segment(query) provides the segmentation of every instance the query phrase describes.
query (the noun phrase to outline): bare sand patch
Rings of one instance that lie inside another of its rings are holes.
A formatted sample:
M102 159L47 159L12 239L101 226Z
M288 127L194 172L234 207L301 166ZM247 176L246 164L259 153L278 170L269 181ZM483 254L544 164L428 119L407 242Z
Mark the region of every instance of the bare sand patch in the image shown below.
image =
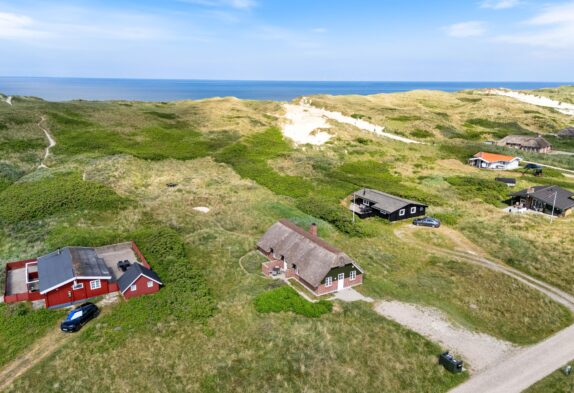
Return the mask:
M516 99L522 102L528 103L534 105L553 108L564 114L574 116L574 104L565 103L550 99L551 98L540 96L534 95L518 92L505 90L495 89L491 89L486 91L487 93L509 97Z
M194 207L193 210L204 213L209 213L210 209L209 207L200 206L198 207Z
M501 362L515 352L518 348L509 342L501 340L486 334L473 332L450 321L442 312L435 308L396 301L382 301L377 303L374 309L377 313L398 323L442 345L445 350L449 350L469 363L469 371L477 372Z

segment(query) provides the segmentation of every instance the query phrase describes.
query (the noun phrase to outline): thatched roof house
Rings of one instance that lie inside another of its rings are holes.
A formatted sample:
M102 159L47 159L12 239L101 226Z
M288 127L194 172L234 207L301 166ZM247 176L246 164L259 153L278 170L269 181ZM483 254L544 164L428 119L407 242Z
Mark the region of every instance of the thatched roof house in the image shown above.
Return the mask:
M567 127L558 132L558 134L556 134L560 137L567 138L574 138L574 127Z
M272 268L279 269L289 277L295 277L314 292L320 294L334 291L362 283L362 276L363 270L345 253L333 246L318 237L316 224L312 225L309 232L286 220L281 220L269 228L257 244L258 249L270 259L270 263L264 264L263 272L270 275Z
M535 136L513 135L509 135L497 142L497 145L520 149L520 150L537 152L544 153L550 152L551 148L551 144L545 139L541 135Z

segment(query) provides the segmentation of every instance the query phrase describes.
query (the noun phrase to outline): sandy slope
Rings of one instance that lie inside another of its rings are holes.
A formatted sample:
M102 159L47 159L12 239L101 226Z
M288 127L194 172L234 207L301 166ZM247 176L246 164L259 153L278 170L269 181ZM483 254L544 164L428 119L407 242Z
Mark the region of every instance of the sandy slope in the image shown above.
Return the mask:
M370 123L360 119L355 119L349 116L346 116L339 112L330 111L312 106L309 99L303 98L299 104L284 104L286 113L284 117L288 120L283 124L283 134L299 144L309 144L320 145L326 143L332 136L327 132L321 131L332 127L328 124L328 120L332 120L342 123L349 124L367 132L372 132L380 136L400 141L406 143L422 143L415 140L384 132L384 127Z
M546 97L539 96L522 93L513 91L494 89L489 89L487 93L510 97L529 104L540 106L553 108L557 110L562 113L569 115L574 116L574 104L565 103L556 101Z

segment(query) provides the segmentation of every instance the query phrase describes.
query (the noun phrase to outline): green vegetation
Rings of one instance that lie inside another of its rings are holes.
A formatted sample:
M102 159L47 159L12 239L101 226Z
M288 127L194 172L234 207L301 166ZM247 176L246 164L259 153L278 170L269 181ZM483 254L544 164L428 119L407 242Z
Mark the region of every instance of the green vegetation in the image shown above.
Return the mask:
M12 360L24 352L27 347L35 341L46 334L49 330L57 328L56 322L64 316L64 312L60 311L44 310L32 310L29 304L21 303L12 305L0 304L0 367Z
M304 299L292 288L288 286L282 286L259 294L254 300L255 309L260 313L281 312L291 312L308 317L315 318L332 311L332 302L321 300L315 303L310 302Z
M0 193L0 222L7 224L14 224L22 221L39 220L55 214L61 214L85 210L106 210L118 208L126 205L126 200L120 197L111 189L105 185L90 181L83 181L78 174L73 173L62 175L57 175L34 182L27 182L15 184Z
M434 135L433 133L426 130L418 129L416 129L410 133L411 136L422 139L429 138L433 137Z
M570 393L574 391L574 375L565 375L561 368L542 380L531 386L531 387L524 391L524 393L545 393L549 392L556 393Z
M499 139L511 134L534 135L533 132L523 127L516 122L505 122L495 121L487 119L481 118L474 118L466 121L465 126L470 127L477 126L485 129L496 138Z
M505 184L498 182L493 179L486 179L470 176L452 176L445 179L449 184L455 188L460 197L464 200L470 200L479 199L488 204L491 204L497 206L501 205L504 200L508 199L508 188Z

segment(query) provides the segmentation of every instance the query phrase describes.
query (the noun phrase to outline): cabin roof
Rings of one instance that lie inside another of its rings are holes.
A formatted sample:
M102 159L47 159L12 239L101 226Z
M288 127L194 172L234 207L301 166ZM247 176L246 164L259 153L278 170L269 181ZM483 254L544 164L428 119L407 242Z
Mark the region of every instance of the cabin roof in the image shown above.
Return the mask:
M93 248L79 247L66 247L38 258L39 289L41 293L46 293L77 278L111 279L111 275L103 259L99 257Z
M399 197L373 189L364 188L354 193L355 196L362 198L374 203L370 207L387 213L391 213L403 208L411 204L422 206L427 206L427 205L414 201Z
M156 282L160 285L163 285L158 275L153 271L136 262L130 265L122 276L118 280L118 285L121 293L125 292L140 276L144 276Z
M479 152L474 155L473 158L478 159L482 159L482 160L490 163L497 162L508 162L512 161L516 159L520 160L520 158L518 157L511 156L485 152Z
M297 266L298 274L305 281L315 287L319 286L321 282L332 268L353 264L358 270L362 271L360 267L346 254L335 247L316 236L287 220L280 220L268 229L257 244L259 248L268 253L273 253L277 259L283 258L290 267L292 263Z
M540 135L536 136L514 135L509 135L501 139L498 143L499 145L516 144L521 146L540 149L543 148L551 147L550 143Z
M530 197L550 205L554 204L554 199L556 195L555 207L560 210L566 210L574 207L574 199L572 199L574 193L570 191L554 185L549 186L536 186L516 192L517 193L510 194L515 197Z

